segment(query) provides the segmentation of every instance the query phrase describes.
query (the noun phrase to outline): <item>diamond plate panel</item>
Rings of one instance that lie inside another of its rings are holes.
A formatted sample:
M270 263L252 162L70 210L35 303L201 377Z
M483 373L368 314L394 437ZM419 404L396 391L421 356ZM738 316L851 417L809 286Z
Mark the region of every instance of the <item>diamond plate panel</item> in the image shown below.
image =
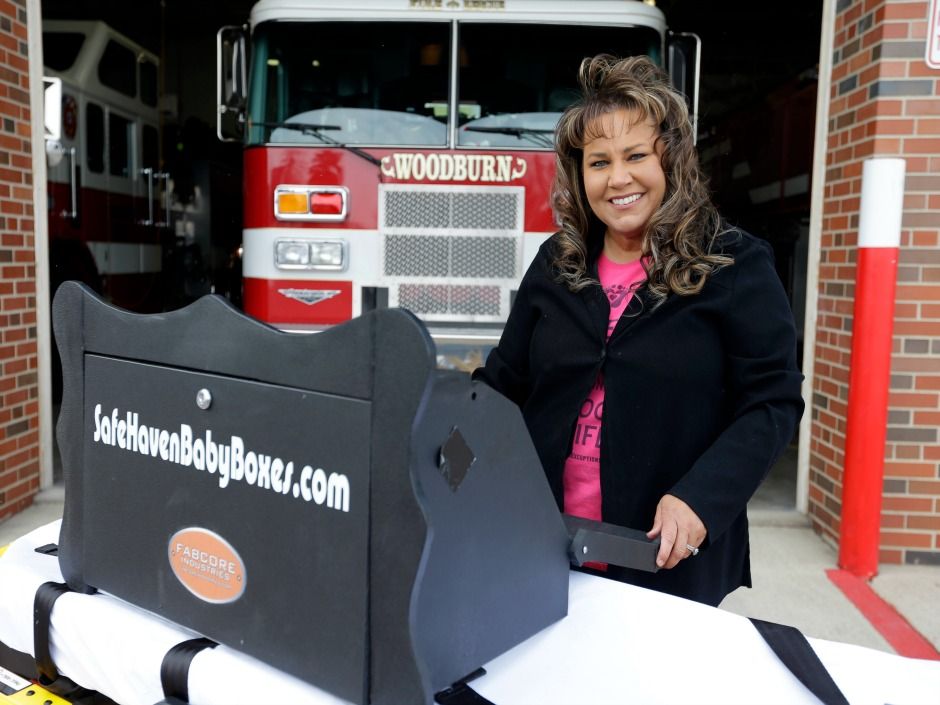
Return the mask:
M521 199L514 193L476 192L458 192L453 194L452 228L513 230L516 226L517 218L517 211L521 204Z
M449 238L451 245L451 276L466 278L513 278L517 271L517 254L516 239L508 237L474 237L461 236Z
M385 240L385 250L384 271L386 276L409 276L414 277L435 276L448 277L450 256L449 238L436 236L416 235L388 235Z
M448 228L451 217L451 194L444 192L386 190L385 198L384 226L398 228Z

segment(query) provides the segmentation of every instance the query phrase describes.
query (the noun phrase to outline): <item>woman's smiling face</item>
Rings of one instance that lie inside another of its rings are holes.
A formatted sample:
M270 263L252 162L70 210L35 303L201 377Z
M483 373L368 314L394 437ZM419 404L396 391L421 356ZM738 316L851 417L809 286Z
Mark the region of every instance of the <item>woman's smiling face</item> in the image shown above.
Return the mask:
M592 211L607 227L605 243L624 250L635 251L639 248L646 225L661 204L665 195L666 181L660 158L661 148L657 146L658 128L648 120L636 120L635 113L622 109L600 116L592 126L589 134L601 135L584 144L582 168L585 191Z

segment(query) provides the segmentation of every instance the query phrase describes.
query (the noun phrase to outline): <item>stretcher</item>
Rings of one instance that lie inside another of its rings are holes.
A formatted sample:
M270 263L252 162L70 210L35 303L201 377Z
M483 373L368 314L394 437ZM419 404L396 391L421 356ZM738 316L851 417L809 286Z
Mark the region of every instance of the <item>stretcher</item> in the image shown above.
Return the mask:
M471 682L474 692L498 705L594 703L700 704L813 703L819 702L782 664L747 619L725 611L575 571L569 577L569 615L483 666L485 674ZM199 635L104 593L91 595L67 593L56 603L51 616L51 653L60 671L81 685L101 693L123 705L152 705L163 699L159 669L165 653L176 644ZM838 642L810 638L811 645L851 704L936 705L940 700L940 662L912 659ZM188 674L189 702L205 705L266 702L302 705L339 705L341 699L224 645L197 653ZM63 579L55 559L34 549L58 540L60 522L54 522L17 539L0 558L0 641L17 652L33 654L33 597L40 584Z
M566 703L813 703L917 703L940 691L940 665L827 642L812 642L784 627L750 621L703 605L569 570L586 559L653 571L656 546L633 530L593 523L566 523L558 510L517 406L465 374L436 369L434 343L419 321L405 311L377 310L315 336L289 336L262 325L213 296L170 314L139 316L114 308L73 282L57 290L53 319L63 367L64 393L57 431L66 487L63 519L20 538L0 558L0 650L52 692L83 703L80 687L124 705L160 703L353 703L359 705Z

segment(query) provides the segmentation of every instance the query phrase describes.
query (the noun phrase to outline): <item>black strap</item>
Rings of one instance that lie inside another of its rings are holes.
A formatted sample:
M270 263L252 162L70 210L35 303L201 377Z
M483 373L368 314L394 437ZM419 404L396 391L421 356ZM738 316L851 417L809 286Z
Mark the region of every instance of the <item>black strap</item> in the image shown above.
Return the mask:
M752 623L781 661L824 705L849 705L848 701L835 682L803 634L794 627L751 618Z
M39 677L39 683L45 687L58 679L59 675L50 653L49 635L51 623L51 613L53 605L61 595L70 590L65 583L47 582L39 587L34 598L34 656Z
M0 640L0 668L8 670L28 680L38 681L38 674L36 668L36 663L33 657L30 653L13 649ZM4 691L2 682L0 684L0 693L7 694L11 694ZM0 702L4 702L1 698Z
M467 683L487 673L484 668L479 668L473 672L446 689L435 694L434 699L438 705L496 705L477 693Z
M205 649L216 647L217 643L207 638L196 638L179 643L174 646L165 654L161 666L160 673L165 702L171 703L175 702L188 703L188 676L191 663L197 653Z
M86 696L91 693L59 673L51 656L49 639L51 622L51 612L54 604L60 596L71 591L65 583L47 582L38 587L34 600L34 655L39 684L54 694L73 700Z

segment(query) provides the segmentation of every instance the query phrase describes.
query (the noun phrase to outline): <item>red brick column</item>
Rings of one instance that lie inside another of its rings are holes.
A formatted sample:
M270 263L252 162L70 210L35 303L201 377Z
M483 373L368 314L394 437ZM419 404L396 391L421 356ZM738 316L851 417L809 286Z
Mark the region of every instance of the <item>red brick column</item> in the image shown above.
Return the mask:
M0 0L0 520L28 506L39 487L38 380L37 369L36 280L32 179L30 89L28 76L26 0Z
M809 494L809 515L815 528L835 543L838 539L841 503L861 173L863 160L874 156L906 158L907 172L895 314L891 386L885 465L880 560L885 563L940 563L940 225L940 70L929 69L924 62L928 1L837 0L829 110L829 128L820 259L813 395L809 400L811 431Z

